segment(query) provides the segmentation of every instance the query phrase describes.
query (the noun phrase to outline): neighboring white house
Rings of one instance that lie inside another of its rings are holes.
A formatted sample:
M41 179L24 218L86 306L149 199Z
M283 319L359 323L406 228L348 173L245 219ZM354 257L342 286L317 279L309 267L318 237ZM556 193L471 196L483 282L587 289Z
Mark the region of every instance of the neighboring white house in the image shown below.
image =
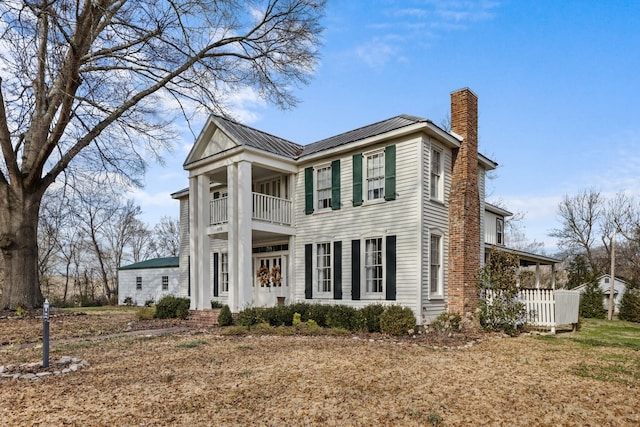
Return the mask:
M180 290L179 275L179 257L165 257L152 259L125 266L119 268L118 275L118 302L120 305L128 303L135 305L143 305L148 301L152 300L156 302L164 296L169 295L179 295Z
M472 313L477 306L476 274L485 256L485 173L498 165L477 151L477 96L467 88L451 93L451 132L445 131L430 120L408 115L397 116L304 146L218 116L210 116L183 165L189 173L189 187L171 196L180 201L181 242L180 263L180 295L191 297L191 309L208 309L212 299L228 305L234 313L248 306L264 306L301 301L359 307L374 303L397 304L412 308L419 322L428 322L446 310L463 314Z
M614 313L618 313L621 301L628 283L617 276L614 281ZM611 278L610 274L604 274L598 278L598 282L600 289L604 292L603 305L604 309L608 310L609 305ZM581 293L585 291L587 284L583 284L573 289L581 292Z

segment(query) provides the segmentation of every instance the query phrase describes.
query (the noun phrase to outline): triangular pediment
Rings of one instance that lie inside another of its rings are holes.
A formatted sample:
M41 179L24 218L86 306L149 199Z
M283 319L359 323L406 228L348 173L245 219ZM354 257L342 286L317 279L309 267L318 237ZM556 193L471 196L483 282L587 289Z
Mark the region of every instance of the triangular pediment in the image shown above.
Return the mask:
M210 116L207 121L201 132L197 138L185 162L186 165L222 152L224 152L243 144L236 141L221 128L220 124L215 116Z

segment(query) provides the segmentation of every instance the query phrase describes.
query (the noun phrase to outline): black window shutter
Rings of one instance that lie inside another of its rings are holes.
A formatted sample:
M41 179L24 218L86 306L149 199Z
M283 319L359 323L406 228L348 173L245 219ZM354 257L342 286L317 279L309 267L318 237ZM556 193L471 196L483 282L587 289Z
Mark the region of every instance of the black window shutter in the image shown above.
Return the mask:
M342 299L342 242L337 240L334 244L333 263L333 271L334 275L333 280L334 299L338 300Z
M386 236L386 300L396 300L396 235Z
M396 196L396 184L395 180L396 174L396 145L392 145L385 148L385 190L384 188L385 197L384 195L385 200L395 200Z
M219 296L219 264L218 266L219 258L219 254L214 252L213 257L213 294L214 298Z
M336 210L340 209L341 200L340 189L340 160L335 160L331 163L332 179L332 196L331 204L332 210Z
M213 198L216 199L220 198L220 192L214 192L213 194Z
M305 168L305 214L310 214L314 212L313 203L314 198L313 189L313 167Z
M351 256L352 278L352 300L360 300L360 288L361 284L360 273L360 240L352 240Z
M312 299L312 244L306 244L305 247L305 299Z
M362 205L363 201L362 192L362 184L363 176L362 165L363 155L360 153L353 155L353 206L358 206Z

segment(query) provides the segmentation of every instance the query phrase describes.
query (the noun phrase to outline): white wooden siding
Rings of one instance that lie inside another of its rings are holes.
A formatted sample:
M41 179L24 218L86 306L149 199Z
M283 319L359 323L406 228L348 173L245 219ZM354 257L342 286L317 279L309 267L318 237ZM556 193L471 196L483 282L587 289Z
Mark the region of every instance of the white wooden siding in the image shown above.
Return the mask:
M451 187L452 151L435 140L430 138L425 138L422 152L423 158L422 164L424 168L423 177L422 214L423 218L422 229L422 282L421 286L422 296L422 307L420 307L420 320L424 323L428 324L446 309L448 293L449 233L448 211L449 207L449 196ZM430 263L429 256L431 231L437 231L442 235L443 243L442 265L443 271L443 296L433 297L429 293ZM443 158L444 202L430 200L430 159L432 147L441 150Z
M485 211L484 217L485 221L485 232L484 236L485 242L490 244L497 245L496 223L496 219L500 217L499 216L491 212Z
M128 297L132 298L134 305L143 306L148 299L156 302L164 296L169 295L178 296L180 291L179 275L180 276L179 268L173 267L169 268L151 268L131 270L122 270L118 271L118 290L119 304L124 304L124 300ZM168 276L169 280L168 286L168 290L162 291L162 276ZM142 290L136 290L136 277L142 277Z
M180 204L180 212L179 216L180 226L180 239L179 262L179 295L183 297L188 297L189 267L189 256L190 252L189 247L190 242L189 231L189 201L188 197L184 197L179 200Z
M354 151L342 154L338 157L322 159L322 163L340 158L341 184L341 208L337 210L330 210L304 215L304 168L315 164L301 165L300 171L297 175L295 185L297 232L295 247L295 274L296 280L294 298L299 301L305 301L305 291L304 282L305 274L304 245L324 241L342 241L342 300L324 299L307 300L333 304L346 304L356 307L362 307L375 301L364 298L364 288L361 293L362 300L353 301L351 290L351 241L374 237L396 236L396 301L387 301L383 298L374 302L386 304L396 304L412 308L420 322L417 304L420 285L417 280L416 267L420 261L418 228L420 220L419 202L421 197L417 158L422 138L413 136L369 147L361 151ZM352 154L383 147L396 144L396 200L369 202L365 200L363 205L354 207L352 203L353 195L353 171Z

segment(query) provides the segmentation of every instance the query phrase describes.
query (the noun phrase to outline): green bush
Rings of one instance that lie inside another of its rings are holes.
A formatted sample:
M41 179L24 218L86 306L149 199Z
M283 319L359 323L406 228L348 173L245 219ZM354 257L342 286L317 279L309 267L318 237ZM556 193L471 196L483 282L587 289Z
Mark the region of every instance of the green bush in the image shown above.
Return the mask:
M223 308L224 304L221 303L221 302L213 300L211 300L211 308L214 309L219 309Z
M337 305L335 306L330 306L330 308L327 312L326 321L327 326L331 328L340 328L352 331L357 329L357 311L355 308L345 305Z
M604 319L606 316L606 311L603 306L604 292L600 289L597 278L589 282L580 297L580 301L579 312L581 317L588 318L593 318Z
M481 326L486 330L502 331L512 336L517 335L526 322L526 307L524 303L518 300L517 273L520 262L518 256L492 247L489 260L480 271L478 277L478 283L480 294L479 309L480 307L479 318Z
M154 318L155 316L155 311L153 307L145 307L138 309L136 313L136 316L138 320L149 320Z
M151 307L153 306L155 301L152 299L148 299L150 300L145 301L144 307Z
M238 313L236 320L236 324L244 327L249 328L259 323L263 322L262 313L264 309L253 307L248 307Z
M262 319L269 324L274 327L283 326L290 326L292 319L292 313L291 306L275 306L271 307L265 308L261 315Z
M381 331L380 326L380 315L384 312L385 308L382 304L372 304L364 307L358 310L357 316L358 322L358 329L368 332L373 333L378 333Z
M461 329L460 325L462 319L460 315L456 313L441 313L432 323L431 321L430 327L437 332L441 332L458 331Z
M156 312L155 317L160 319L175 318L186 319L189 313L190 301L188 298L182 298L168 295L159 300L156 306Z
M231 311L228 305L223 305L223 306L220 310L217 321L219 326L228 326L232 325L233 321L233 319Z
M327 327L327 316L330 310L331 310L331 306L327 305L317 304L309 304L305 318L305 313L301 313L302 315L302 321L305 322L309 320L314 320L319 327Z
M405 335L409 333L409 331L415 329L417 322L412 310L409 308L398 306L390 306L380 315L380 328L382 333L397 336Z
M619 309L619 319L634 322L640 322L640 288L634 288L628 287L622 297Z

